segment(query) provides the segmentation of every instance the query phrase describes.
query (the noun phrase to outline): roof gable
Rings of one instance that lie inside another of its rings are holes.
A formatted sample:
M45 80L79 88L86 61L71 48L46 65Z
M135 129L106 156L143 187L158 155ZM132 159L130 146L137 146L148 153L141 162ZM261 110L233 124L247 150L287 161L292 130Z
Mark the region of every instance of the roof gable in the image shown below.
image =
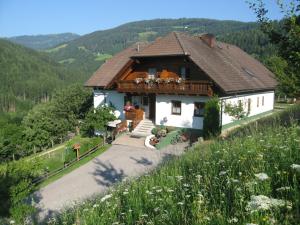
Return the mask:
M167 35L168 36L158 38L156 40L141 51L134 55L133 57L145 57L166 56L170 56L174 55L175 56L182 55L186 55L186 54L183 49L179 40L178 41L177 33L173 32L172 32Z
M101 65L85 84L85 86L90 87L103 87L107 86L122 69L127 65L131 64L134 61L131 59L131 55L132 56L138 52L138 51L143 49L143 48L149 44L146 43L137 43L118 53Z

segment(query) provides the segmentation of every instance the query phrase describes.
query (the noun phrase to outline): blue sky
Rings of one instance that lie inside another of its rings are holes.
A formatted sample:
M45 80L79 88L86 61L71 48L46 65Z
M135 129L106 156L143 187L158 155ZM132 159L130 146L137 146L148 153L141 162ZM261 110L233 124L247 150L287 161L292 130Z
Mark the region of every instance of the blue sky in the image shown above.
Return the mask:
M147 19L162 18L205 18L235 20L246 21L255 21L255 17L252 11L248 7L244 0L148 0L0 0L0 37L7 37L19 35L46 34L68 32L83 34L89 33L98 30L108 29L122 24L128 22ZM276 0L265 0L270 13L270 18L275 19L280 19L281 15L276 5Z

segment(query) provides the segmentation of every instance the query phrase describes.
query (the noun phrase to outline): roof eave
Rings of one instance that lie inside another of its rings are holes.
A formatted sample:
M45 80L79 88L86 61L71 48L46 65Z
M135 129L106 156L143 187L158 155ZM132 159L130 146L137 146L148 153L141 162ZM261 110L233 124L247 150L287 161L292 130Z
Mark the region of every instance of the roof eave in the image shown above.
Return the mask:
M178 56L176 57L181 56L189 56L189 54L187 53L183 54L171 54L155 55L135 55L130 57L133 59L143 58L147 58L162 57L174 57Z

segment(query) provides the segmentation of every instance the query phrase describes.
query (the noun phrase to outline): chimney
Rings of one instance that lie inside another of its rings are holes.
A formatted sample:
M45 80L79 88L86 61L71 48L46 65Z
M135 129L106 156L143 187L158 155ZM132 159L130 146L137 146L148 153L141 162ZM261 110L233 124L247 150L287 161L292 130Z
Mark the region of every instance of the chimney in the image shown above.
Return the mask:
M215 46L216 40L215 36L214 35L209 33L205 33L205 34L200 35L200 39L206 43L209 47L213 48Z

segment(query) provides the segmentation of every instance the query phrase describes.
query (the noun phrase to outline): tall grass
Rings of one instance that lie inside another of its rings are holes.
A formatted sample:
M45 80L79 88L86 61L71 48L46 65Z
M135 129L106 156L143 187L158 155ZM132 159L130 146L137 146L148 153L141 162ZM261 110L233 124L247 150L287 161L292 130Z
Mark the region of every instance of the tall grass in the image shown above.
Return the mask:
M197 224L201 225L208 224L212 225L235 224L256 224L265 225L269 224L292 225L300 224L300 130L298 125L294 123L280 123L272 120L271 124L267 123L256 129L241 130L239 137L216 141L209 144L202 144L189 151L183 156L170 161L165 165L151 173L142 177L120 185L116 190L67 210L57 217L50 219L49 224L86 224L90 225L109 224Z

